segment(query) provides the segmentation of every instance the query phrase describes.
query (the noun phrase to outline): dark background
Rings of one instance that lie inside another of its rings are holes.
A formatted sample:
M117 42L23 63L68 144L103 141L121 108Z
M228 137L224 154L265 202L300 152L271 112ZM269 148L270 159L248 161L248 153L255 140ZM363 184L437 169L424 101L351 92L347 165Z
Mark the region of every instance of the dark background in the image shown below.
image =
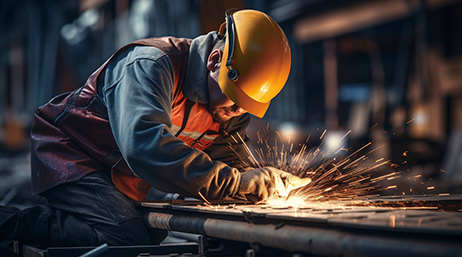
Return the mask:
M56 94L73 90L83 85L89 75L119 48L125 44L140 38L169 35L192 38L218 28L224 20L224 11L230 8L250 8L266 12L280 24L290 41L292 52L292 69L287 85L272 103L264 120L254 119L248 132L254 142L259 142L257 132L263 130L273 139L270 131L278 131L276 139L283 141L290 140L296 147L300 143L315 147L324 131L325 146L339 135L349 134L340 144L351 152L372 141L372 148L385 145L369 155L370 160L388 159L395 165L387 165L375 170L378 174L396 171L402 172L402 177L389 183L398 187L381 194L453 194L461 192L462 174L462 2L450 0L279 0L231 1L219 0L1 0L0 8L0 203L24 207L35 201L30 196L29 132L34 109L45 103Z

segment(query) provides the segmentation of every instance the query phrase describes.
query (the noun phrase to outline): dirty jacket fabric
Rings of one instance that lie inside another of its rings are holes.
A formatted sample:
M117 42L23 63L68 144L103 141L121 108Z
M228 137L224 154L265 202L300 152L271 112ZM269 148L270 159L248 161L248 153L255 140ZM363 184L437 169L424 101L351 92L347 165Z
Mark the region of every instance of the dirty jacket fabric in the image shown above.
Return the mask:
M242 144L231 137L238 138L237 133L245 139L245 129L249 121L249 114L234 118L222 125L214 122L208 108L206 60L217 38L215 32L192 40L169 37L137 41L123 48L91 76L82 88L56 97L45 105L37 109L31 134L32 148L32 193L38 194L57 185L77 180L95 170L110 170L113 182L119 190L134 200L143 200L152 186L166 192L176 192L186 196L198 197L199 191L206 199L220 199L234 196L237 192L240 179L238 159L244 155Z

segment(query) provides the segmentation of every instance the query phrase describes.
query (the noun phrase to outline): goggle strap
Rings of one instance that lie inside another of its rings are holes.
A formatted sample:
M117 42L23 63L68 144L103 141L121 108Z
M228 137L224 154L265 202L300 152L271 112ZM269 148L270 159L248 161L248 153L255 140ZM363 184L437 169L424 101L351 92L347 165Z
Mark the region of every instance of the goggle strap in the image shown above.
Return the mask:
M233 55L235 42L234 27L234 21L231 14L226 16L226 19L228 39L229 44L228 45L228 58L227 56L226 66L230 69L233 63L233 59L232 61Z
M233 57L235 42L235 26L233 18L231 13L230 15L226 14L226 24L228 40L228 55L226 63L226 66L228 70L228 74L227 72L228 78L232 81L237 81L239 77L239 71L236 69L232 68L233 62Z

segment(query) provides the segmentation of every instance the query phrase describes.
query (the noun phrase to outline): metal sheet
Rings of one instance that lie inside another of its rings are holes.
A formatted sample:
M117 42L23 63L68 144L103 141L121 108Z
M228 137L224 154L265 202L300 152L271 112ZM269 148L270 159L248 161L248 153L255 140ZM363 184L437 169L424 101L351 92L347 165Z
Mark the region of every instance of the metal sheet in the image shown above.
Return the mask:
M421 206L432 201L438 204L438 200L442 199L451 205L458 204L462 201L460 196L405 196L401 197L376 197L353 203L361 206L350 206L346 205L342 206L337 203L331 204L315 204L297 208L286 206L257 205L244 203L234 204L228 202L216 203L209 205L196 201L192 202L160 203L140 203L144 206L159 209L166 209L197 214L218 215L220 220L229 217L239 217L245 219L258 219L262 222L280 222L303 224L308 225L319 224L342 228L349 228L373 231L383 231L417 233L453 236L462 236L462 212L448 212L434 211L440 207L434 206ZM366 203L378 203L397 203L401 207L386 207L366 206ZM436 209L431 211L420 208Z

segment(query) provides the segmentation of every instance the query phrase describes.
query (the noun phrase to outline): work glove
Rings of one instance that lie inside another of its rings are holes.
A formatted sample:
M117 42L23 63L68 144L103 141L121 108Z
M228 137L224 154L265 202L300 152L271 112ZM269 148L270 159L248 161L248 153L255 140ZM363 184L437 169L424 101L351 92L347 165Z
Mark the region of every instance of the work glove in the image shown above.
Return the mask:
M288 196L290 191L304 186L311 182L311 178L300 178L287 172L271 167L264 167L262 168L249 170L241 174L241 179L239 187L239 194L244 195L250 201L255 203L266 199L275 194L282 196Z

